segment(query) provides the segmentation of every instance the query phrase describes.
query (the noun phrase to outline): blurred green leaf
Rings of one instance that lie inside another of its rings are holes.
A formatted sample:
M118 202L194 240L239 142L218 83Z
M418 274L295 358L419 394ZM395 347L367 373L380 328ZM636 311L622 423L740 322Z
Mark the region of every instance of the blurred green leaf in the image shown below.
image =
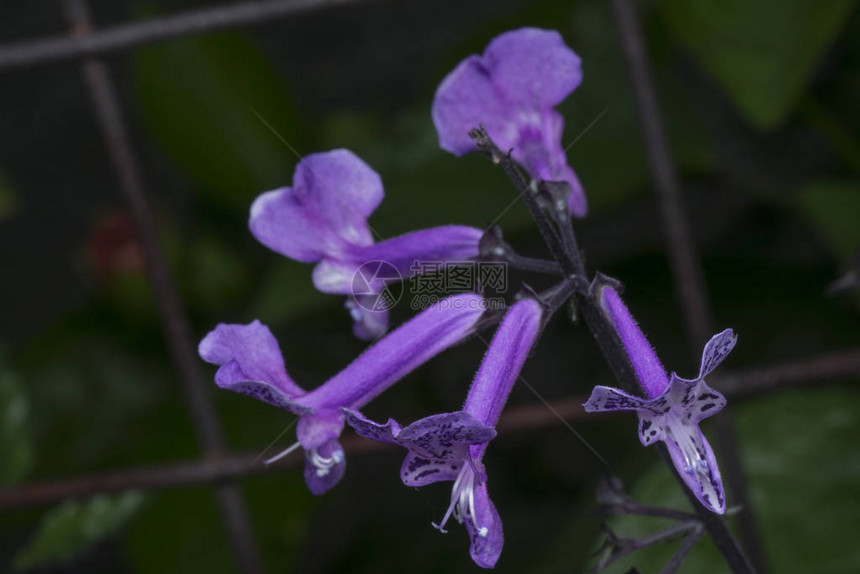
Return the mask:
M32 542L17 554L13 563L16 571L24 571L57 563L68 562L84 553L88 548L114 534L130 520L140 507L145 498L141 493L132 491L115 497L98 496L88 501L69 501L50 511L43 518Z
M194 238L186 253L186 264L179 269L187 286L187 300L196 307L214 311L222 310L243 296L247 290L250 278L246 263L231 247L213 235L199 235Z
M279 78L259 51L245 38L237 34L220 34L178 41L137 51L134 66L138 92L147 126L158 142L185 172L199 184L201 192L221 206L246 213L254 197L263 191L288 184L291 180L292 167L298 159L294 153L304 153L305 142L298 117ZM291 151L255 114L265 119L295 151Z
M7 177L0 170L0 221L8 218L17 212L19 205L19 198L18 194Z
M0 485L9 485L15 483L27 474L33 465L34 453L28 422L30 413L29 401L23 393L17 376L8 369L5 359L0 355L0 459L4 461L0 465Z
M735 408L736 422L750 491L771 570L783 574L822 572L830 574L850 574L860 570L860 547L856 543L856 520L860 513L860 454L855 445L860 432L860 395L853 389L815 389L775 394ZM655 505L688 508L686 498L665 467L661 465L645 473L629 491L636 500ZM703 574L725 574L729 572L715 547L705 535L685 560L683 570ZM677 547L677 543L666 543L620 561L605 572L624 573L634 564L644 572L659 571ZM626 516L611 520L614 531L623 536L645 536L668 524L660 520ZM826 512L828 527L823 529L819 520L809 519Z
M257 282L257 291L249 311L250 316L263 318L267 324L275 324L291 318L298 312L306 312L337 301L342 305L343 297L328 295L316 291L313 286L311 276L313 266L290 260L284 259L276 261Z
M755 2L740 0L662 0L663 13L670 27L692 51L706 70L718 81L734 103L750 122L762 129L773 128L782 123L801 97L819 59L840 33L854 4L853 0L767 0Z
M845 261L860 247L860 182L850 181L830 181L811 184L804 189L800 196L800 202L812 224L818 233L827 243L838 257Z

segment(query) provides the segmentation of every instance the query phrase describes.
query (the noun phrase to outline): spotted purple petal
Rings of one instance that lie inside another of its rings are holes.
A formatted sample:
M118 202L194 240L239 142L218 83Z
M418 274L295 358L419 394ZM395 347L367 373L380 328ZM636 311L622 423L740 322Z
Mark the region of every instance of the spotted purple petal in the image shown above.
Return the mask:
M614 388L603 386L595 386L588 400L583 406L586 412L620 411L629 410L638 410L643 408L647 402L644 399L630 395L620 390Z
M665 440L671 459L679 474L687 486L704 506L715 513L721 514L725 512L726 504L724 490L722 485L720 472L712 449L709 443L696 425L684 426L685 436L669 437Z
M703 352L699 373L697 379L701 380L714 370L727 356L735 346L737 342L737 337L732 329L727 329L712 337L706 345Z
M665 430L660 416L656 416L644 410L638 411L639 421L639 435L640 441L643 446L649 446L658 441L665 439Z
M419 420L405 427L398 436L398 442L410 450L429 458L439 461L463 461L469 457L469 445L485 443L496 437L496 431L491 427L475 419L471 414L461 411L434 415Z
M401 479L404 485L411 487L421 487L433 483L443 481L455 481L464 463L460 461L443 461L425 457L410 450L401 466Z
M397 438L401 430L401 426L393 419L389 418L387 422L383 425L366 418L359 411L343 407L341 410L344 415L345 422L354 429L357 434L375 441L393 444L399 444Z

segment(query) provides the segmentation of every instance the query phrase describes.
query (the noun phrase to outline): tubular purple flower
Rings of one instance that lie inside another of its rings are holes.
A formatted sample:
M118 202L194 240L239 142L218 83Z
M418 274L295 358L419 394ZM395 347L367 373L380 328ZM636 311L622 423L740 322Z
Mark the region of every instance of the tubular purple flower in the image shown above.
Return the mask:
M442 148L458 156L474 150L474 143L468 135L470 130L482 125L494 141L503 149L512 149L512 156L536 179L568 182L573 189L568 199L570 211L579 218L586 214L587 206L584 190L575 173L569 166L562 146L563 118L554 108L579 86L582 80L581 59L566 45L558 32L533 28L523 28L499 35L490 42L482 56L473 55L464 60L445 78L437 89L432 108L432 114Z
M441 300L372 345L342 371L327 382L307 393L288 376L277 342L269 329L257 320L247 325L220 324L201 341L198 352L204 360L220 366L214 377L219 387L245 394L287 410L299 416L297 427L298 443L266 462L273 462L300 446L305 450L305 480L313 494L322 494L334 486L342 477L346 464L344 454L338 439L344 425L341 408L360 408L427 360L470 335L485 309L483 297L473 294L461 294Z
M436 482L450 480L454 482L449 508L436 528L443 532L446 523L451 516L465 525L470 537L470 554L475 563L484 568L492 568L497 561L503 546L502 523L487 491L487 478L481 461L489 441L496 436L495 426L512 388L540 331L543 307L534 299L524 299L513 305L498 328L472 384L462 411L429 416L403 428L391 418L384 426L371 421L354 409L345 408L346 422L361 435L374 440L400 445L409 450L401 469L401 479L405 485L418 487Z
M471 227L450 225L412 232L375 244L367 220L382 201L384 193L380 176L352 152L341 149L306 156L297 164L292 186L263 193L252 204L249 225L252 234L267 247L289 258L306 263L317 263L313 276L315 287L326 293L353 295L353 282L357 271L366 263L380 261L388 262L389 275L377 276L369 287L378 290L384 289L386 283L410 277L414 271L416 261L466 260L476 258L482 231ZM387 310L369 310L353 297L347 305L355 321L354 333L362 339L372 339L384 334L388 325Z
M705 346L698 376L690 380L679 377L674 372L668 377L656 354L617 293L611 286L601 286L599 294L599 305L615 329L629 356L647 399L630 395L620 390L598 385L584 405L586 412L630 410L637 412L639 419L639 438L644 447L660 440L664 441L674 465L687 486L707 509L720 514L725 512L726 502L720 474L712 448L698 426L700 422L722 410L726 403L725 397L706 384L704 378L718 366L735 346L737 338L731 329L727 329L713 337Z

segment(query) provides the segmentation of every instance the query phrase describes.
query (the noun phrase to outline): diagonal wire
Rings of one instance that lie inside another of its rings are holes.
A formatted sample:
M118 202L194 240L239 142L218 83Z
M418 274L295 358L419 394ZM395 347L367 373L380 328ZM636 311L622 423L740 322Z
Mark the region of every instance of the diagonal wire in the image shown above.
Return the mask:
M256 464L288 431L295 426L299 419L300 418L296 417L253 459L252 465Z
M604 457L600 455L598 451L577 431L573 427L553 406L550 402L545 399L536 389L523 378L521 374L518 373L517 380L523 383L552 413L557 419L581 441L610 472L612 472L612 467ZM488 352L494 352L491 346L479 333L475 333L475 337L487 346Z

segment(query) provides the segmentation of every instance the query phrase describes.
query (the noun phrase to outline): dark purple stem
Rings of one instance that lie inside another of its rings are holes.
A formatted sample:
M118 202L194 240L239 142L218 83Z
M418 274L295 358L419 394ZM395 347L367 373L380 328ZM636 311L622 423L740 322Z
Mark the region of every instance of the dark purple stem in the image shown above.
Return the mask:
M652 182L657 193L671 271L674 277L676 293L680 301L689 337L690 346L696 355L713 331L714 320L709 300L704 274L681 199L678 175L669 150L650 67L636 11L630 0L611 0L619 40L628 72ZM739 518L744 545L758 571L762 574L766 571L764 555L759 539L753 511L746 486L742 464L732 428L730 416L723 415L715 420L729 488L744 510ZM737 569L750 562L740 553L726 554L727 547L721 549L735 572L748 571L752 569Z
M192 420L199 443L207 456L216 456L224 451L224 440L215 408L201 373L188 319L171 277L164 255L160 248L151 211L148 204L134 153L128 137L113 84L106 68L100 61L90 59L83 62L82 69L108 153L119 181L119 187L128 204L142 251L148 279L152 289L169 352L184 384ZM234 484L218 487L216 492L225 528L244 572L254 574L264 571L246 507L239 490ZM64 0L65 9L74 34L81 37L86 36L92 28L88 7L85 0Z

